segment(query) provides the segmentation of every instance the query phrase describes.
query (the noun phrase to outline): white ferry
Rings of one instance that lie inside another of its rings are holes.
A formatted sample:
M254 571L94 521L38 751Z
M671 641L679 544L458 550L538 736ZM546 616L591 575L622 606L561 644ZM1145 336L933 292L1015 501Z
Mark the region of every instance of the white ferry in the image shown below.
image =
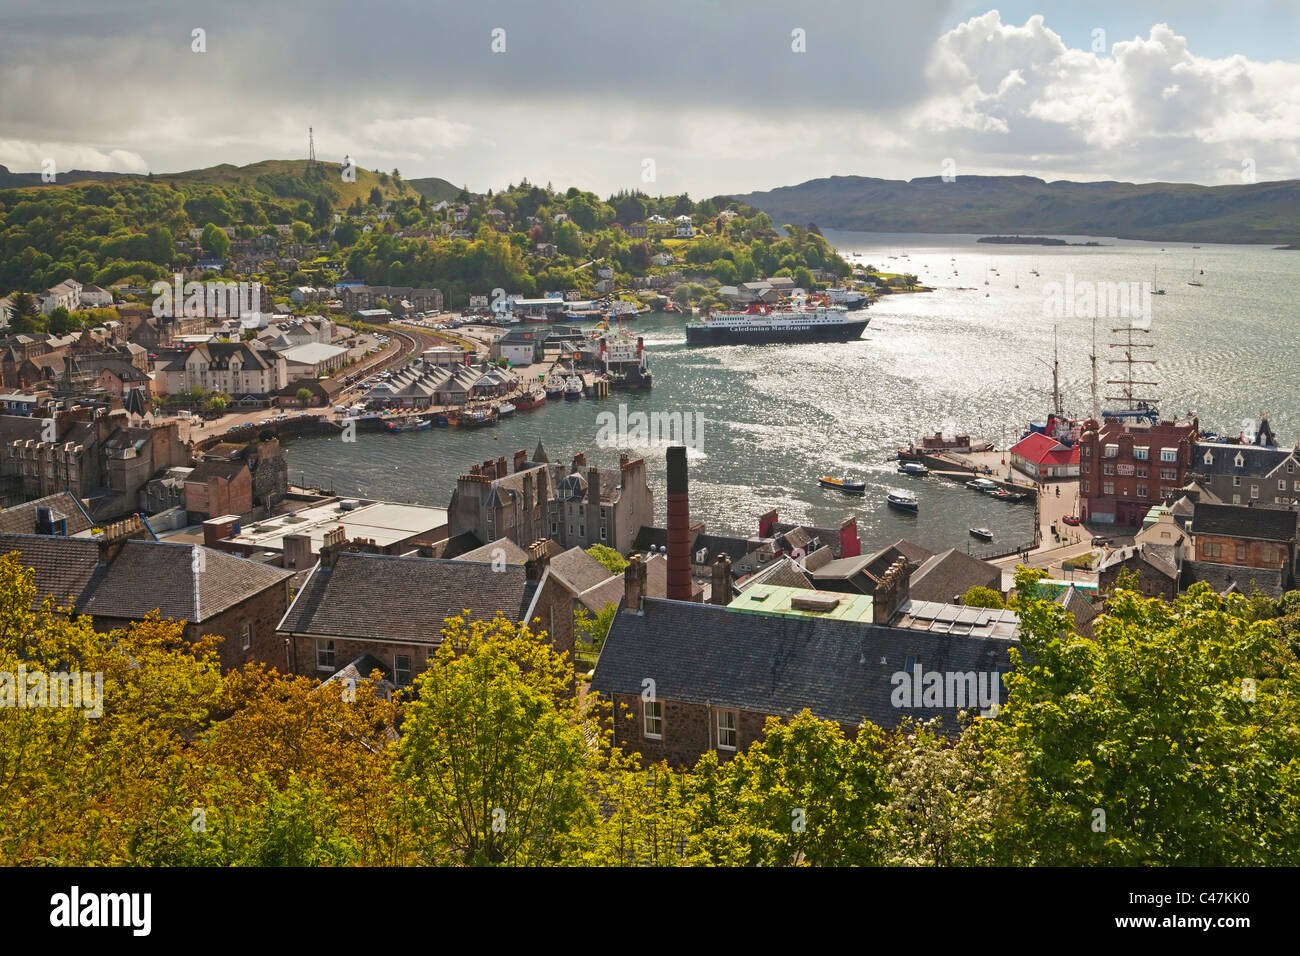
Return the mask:
M686 327L687 344L694 345L749 344L773 343L842 342L859 338L869 322L867 317L850 316L849 310L841 306L833 306L807 309L788 306L773 307L763 303L753 303L743 312L719 311L689 322Z

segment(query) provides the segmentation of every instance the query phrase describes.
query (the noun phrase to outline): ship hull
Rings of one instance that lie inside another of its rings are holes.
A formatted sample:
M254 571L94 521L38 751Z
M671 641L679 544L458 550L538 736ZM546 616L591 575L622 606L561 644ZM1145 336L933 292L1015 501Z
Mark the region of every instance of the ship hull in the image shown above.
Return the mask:
M687 345L788 344L853 341L860 338L868 324L869 319L787 328L757 323L758 328L746 328L742 326L686 326Z

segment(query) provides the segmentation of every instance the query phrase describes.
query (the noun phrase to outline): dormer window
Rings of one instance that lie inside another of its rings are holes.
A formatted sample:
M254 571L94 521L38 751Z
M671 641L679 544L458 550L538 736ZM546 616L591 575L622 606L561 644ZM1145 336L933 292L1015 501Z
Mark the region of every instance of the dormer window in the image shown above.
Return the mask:
M1242 453L1238 452L1234 459L1234 466L1238 468L1244 467L1244 457Z
M1211 452L1207 450L1204 457L1204 463L1207 465L1213 465L1213 456Z

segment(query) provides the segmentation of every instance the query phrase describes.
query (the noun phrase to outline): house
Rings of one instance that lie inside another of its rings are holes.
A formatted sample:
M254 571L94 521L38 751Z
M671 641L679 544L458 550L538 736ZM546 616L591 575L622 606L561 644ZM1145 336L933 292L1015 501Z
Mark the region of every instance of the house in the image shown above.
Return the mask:
M973 587L987 588L996 592L1001 592L1001 569L995 565L975 558L956 549L950 549L927 558L912 574L910 582L910 595L913 600L960 604L962 596Z
M69 492L65 491L0 510L0 534L33 534L73 536L89 531L94 522L81 501Z
M12 297L4 297L0 299L0 329L8 329L14 314L14 305Z
M195 523L220 515L245 515L253 509L252 474L247 464L239 459L202 461L185 478L185 507L189 522Z
M1219 592L1234 584L1242 591L1257 586L1274 599L1295 586L1297 553L1297 512L1289 509L1197 503L1189 529L1194 543L1194 557L1183 564L1183 587L1197 581L1207 581Z
M1293 506L1300 504L1300 445L1287 448L1249 444L1233 444L1217 442L1198 442L1194 444L1189 479L1214 494L1220 501L1237 505L1269 503Z
M51 425L44 420L23 416L0 415L0 499L7 505L68 490L80 498L88 498L95 489L102 486L99 443L108 431L107 425L92 421L90 409L56 413Z
M548 555L542 541L530 545L525 565L509 564L499 568L481 562L397 556L348 551L343 533L328 538L320 559L279 624L279 631L289 644L289 667L293 673L325 679L362 655L370 654L390 667L395 685L404 686L425 669L441 644L445 619L490 620L500 613L511 622L528 624L537 632L544 631L555 649L573 659L573 592L548 570Z
M343 366L349 350L340 346L312 342L279 350L280 357L284 360L286 375L289 382L295 382L302 379L316 379L330 374Z
M37 301L38 307L43 314L48 315L58 308L63 308L70 311L80 308L82 284L73 279L67 279L37 295Z
M1041 432L1032 432L1010 448L1011 465L1038 482L1059 478L1075 477L1079 475L1079 461L1080 455L1078 443L1068 446Z
M1127 570L1137 575L1139 592L1147 597L1174 601L1179 591L1180 570L1183 558L1182 545L1167 545L1142 542L1108 551L1096 563L1099 590L1105 591L1111 588L1122 571Z
M675 227L674 234L676 238L694 238L696 234L695 228L693 224L688 221L684 223L678 222Z
M110 631L141 621L156 609L165 618L184 621L184 637L192 642L209 633L223 638L219 657L224 671L257 661L284 669L285 651L275 629L287 609L289 572L198 546L152 540L144 523L137 517L106 526L100 536L68 537L33 534L0 534L0 553L19 552L19 561L35 570L36 604L52 595L58 604L91 617L95 630Z
M152 378L138 368L124 362L106 362L101 365L96 384L107 393L120 401L129 389L142 389L146 397L152 393Z
M644 567L636 555L625 572L625 596L604 643L590 686L613 705L613 739L626 752L639 752L647 764L661 760L688 767L710 750L726 761L760 739L766 718L789 719L807 708L817 717L838 723L850 737L867 721L889 730L908 720L941 717L944 732L955 732L959 710L984 710L1005 699L1001 676L1011 669L1009 650L1018 644L1018 619L1009 611L960 607L908 600L905 563L896 564L874 597L776 587L754 587L728 606L646 598L643 591Z
M656 266L666 266L676 262L675 257L670 254L665 252L660 252L651 257L652 264Z
M80 290L79 301L80 308L107 308L113 306L113 296L111 292L94 285L83 285Z
M1192 463L1192 450L1198 434L1199 422L1195 418L1190 422L1161 421L1153 425L1112 419L1099 424L1095 419L1085 420L1079 442L1081 517L1085 523L1139 526L1151 506L1178 493L1183 486Z
M272 394L287 384L287 367L284 358L254 339L247 342L207 342L197 345L192 351L173 357L158 371L163 375L162 392L171 395L194 388L210 391L220 391L234 396L253 395L264 396Z

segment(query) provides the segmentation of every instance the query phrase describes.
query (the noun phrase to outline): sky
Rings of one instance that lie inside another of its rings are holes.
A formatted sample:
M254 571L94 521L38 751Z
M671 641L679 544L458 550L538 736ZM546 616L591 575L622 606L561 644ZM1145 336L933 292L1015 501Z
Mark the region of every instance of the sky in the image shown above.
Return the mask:
M247 2L56 0L42 4L0 0L0 163L15 171L91 169L155 173L305 156L311 126L319 159L446 179L477 192L527 180L607 194L626 187L654 194L739 194L839 174L901 179L948 174L1029 175L1047 179L1197 182L1212 185L1300 178L1300 1L1109 0L1030 2L790 0L474 0L460 4L415 0Z

